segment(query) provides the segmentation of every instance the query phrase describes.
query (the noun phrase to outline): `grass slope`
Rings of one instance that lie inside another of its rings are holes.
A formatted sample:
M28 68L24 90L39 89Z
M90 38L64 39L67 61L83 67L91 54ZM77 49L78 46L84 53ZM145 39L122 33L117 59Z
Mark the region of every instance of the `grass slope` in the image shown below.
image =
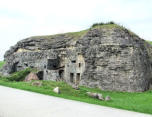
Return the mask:
M137 36L137 35L128 29L127 29L124 27L120 25L115 23L116 22L111 21L111 22L104 23L102 22L93 24L91 27L85 30L84 30L77 32L71 32L59 34L51 35L36 36L29 37L33 39L47 39L51 40L59 36L60 38L60 36L69 37L74 39L78 39L83 36L91 29L113 29L117 28L123 30L127 30L128 31L130 35Z
M38 87L39 86L31 86L32 82L26 83L28 82L19 82L13 81L13 82L5 80L2 78L1 77L0 84L1 85L11 87L24 90L35 92L48 95L55 96L67 99L75 100L89 103L94 104L106 106L123 109L139 112L152 114L152 91L148 91L143 93L132 93L122 92L118 92L102 91L98 89L88 88L82 86L81 85L80 90L76 90L72 89L72 87L67 84L63 82L44 81L40 81L42 82L42 86ZM92 98L87 96L86 93L87 91L94 92L102 93L104 96L104 97L108 95L112 98L112 100L107 102L105 101L101 101L97 99ZM54 88L58 86L61 90L61 94L57 94L52 91L53 89Z

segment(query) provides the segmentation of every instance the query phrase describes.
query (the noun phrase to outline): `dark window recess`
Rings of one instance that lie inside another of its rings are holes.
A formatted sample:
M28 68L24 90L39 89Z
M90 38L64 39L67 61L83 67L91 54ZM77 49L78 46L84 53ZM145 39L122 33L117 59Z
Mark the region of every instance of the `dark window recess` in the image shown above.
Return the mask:
M57 64L56 66L54 63L53 68L57 68Z
M79 63L79 67L81 67L81 63Z
M28 67L28 63L24 63L25 66Z
M73 83L74 81L74 73L70 73L70 82Z
M52 70L56 70L59 66L59 60L57 59L48 59L47 64L47 69Z
M76 60L73 60L72 63L76 63Z

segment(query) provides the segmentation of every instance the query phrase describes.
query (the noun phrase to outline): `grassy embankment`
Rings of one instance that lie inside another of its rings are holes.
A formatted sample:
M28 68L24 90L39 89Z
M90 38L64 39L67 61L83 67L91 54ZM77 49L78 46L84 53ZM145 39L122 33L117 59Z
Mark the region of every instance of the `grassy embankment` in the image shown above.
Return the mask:
M152 114L152 91L149 91L141 93L134 93L121 92L103 91L99 90L101 89L93 88L89 88L81 86L79 90L71 89L73 88L69 85L63 82L44 81L40 81L42 82L42 86L33 86L31 83L35 81L29 82L24 82L22 81L25 76L30 72L29 68L28 70L26 70L12 74L10 77L0 77L0 85L6 86L19 89L35 92L48 95L53 96L59 97L72 100L75 100L88 103L106 106L112 107L116 108L129 110L139 112ZM109 95L112 99L111 101L101 101L97 99L92 98L87 96L86 92L90 91L88 92L94 92L101 93L105 96ZM54 88L58 86L61 90L61 94L57 94L52 91L53 89Z

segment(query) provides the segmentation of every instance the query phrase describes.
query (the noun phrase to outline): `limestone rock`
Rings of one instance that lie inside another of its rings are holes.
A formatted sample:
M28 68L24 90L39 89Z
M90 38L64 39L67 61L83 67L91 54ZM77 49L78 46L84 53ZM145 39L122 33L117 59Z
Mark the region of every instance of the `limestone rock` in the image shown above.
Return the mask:
M79 90L79 86L77 85L72 85L72 88L78 90Z
M59 87L57 87L53 89L53 93L54 92L58 94L60 93L60 91Z
M93 98L98 98L98 94L97 93L87 92L87 95Z
M38 76L34 73L31 72L31 73L27 75L24 81L27 82L33 80L39 80Z
M64 81L70 84L74 84L81 85L94 88L99 88L102 90L136 92L142 92L148 90L151 84L152 76L152 46L150 45L144 40L125 28L115 24L109 25L104 25L96 27L83 31L75 33L70 33L54 35L46 36L40 36L30 37L20 41L6 52L4 57L6 62L1 72L6 75L10 74L14 72L22 70L29 67L32 68L37 68L40 72L43 80Z
M98 99L103 101L104 99L104 97L102 96L103 95L98 93Z
M105 99L105 101L110 101L111 100L110 96L106 96Z

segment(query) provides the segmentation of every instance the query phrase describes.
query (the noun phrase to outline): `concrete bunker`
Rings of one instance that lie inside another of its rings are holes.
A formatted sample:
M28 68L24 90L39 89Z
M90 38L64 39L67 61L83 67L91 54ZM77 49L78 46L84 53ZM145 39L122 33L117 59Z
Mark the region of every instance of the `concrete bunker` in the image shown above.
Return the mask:
M38 74L39 78L42 80L46 80L61 81L65 81L70 84L72 84L79 85L81 80L81 77L84 71L85 67L85 62L83 56L78 54L79 55L73 56L71 56L62 58L58 57L54 58L49 58L45 60L44 61L43 71L40 71Z
M43 79L46 80L50 80L57 81L57 79L59 79L59 70L60 66L59 68L60 63L59 58L49 58L48 60L47 58L44 66L44 70L43 74L44 72ZM61 73L60 73L61 76L63 74Z
M81 77L85 69L85 63L84 59L82 55L78 54L78 55L67 58L67 61L65 67L65 78L66 82L69 82L71 84L79 85L81 80Z

